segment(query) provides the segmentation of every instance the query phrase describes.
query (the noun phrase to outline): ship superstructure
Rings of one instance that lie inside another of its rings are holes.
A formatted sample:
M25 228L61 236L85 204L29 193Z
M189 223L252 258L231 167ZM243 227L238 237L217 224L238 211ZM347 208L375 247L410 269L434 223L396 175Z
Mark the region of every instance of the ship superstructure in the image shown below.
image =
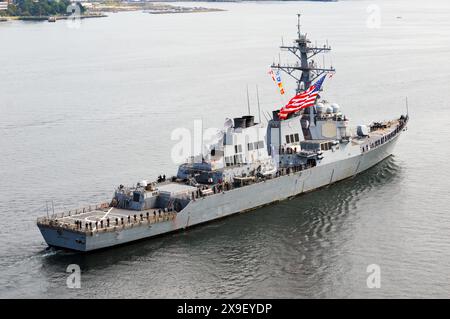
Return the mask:
M281 46L293 54L297 62L291 65L273 64L272 68L281 70L293 77L297 82L296 95L301 97L316 88L308 107L298 108L285 107L274 111L269 121L256 123L254 116L248 114L226 120L223 128L203 154L196 154L180 166L176 175L170 177L160 176L154 181L143 180L132 187L119 186L115 191L112 202L60 214L39 218L37 224L48 245L82 251L89 251L126 243L174 231L259 207L326 186L364 171L390 155L401 132L406 129L408 114L397 119L357 126L355 130L350 128L349 121L336 103L329 103L319 95L319 77L335 72L334 68L317 67L313 59L317 54L332 50L327 44L322 47L312 46L306 36L300 32L300 16L298 16L298 32L292 46Z

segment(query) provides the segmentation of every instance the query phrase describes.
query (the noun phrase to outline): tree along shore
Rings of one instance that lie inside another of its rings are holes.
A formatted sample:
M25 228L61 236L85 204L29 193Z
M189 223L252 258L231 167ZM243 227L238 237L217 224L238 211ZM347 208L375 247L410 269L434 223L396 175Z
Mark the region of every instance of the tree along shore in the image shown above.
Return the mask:
M67 16L73 13L80 14L80 15L84 14L86 10L81 3L73 3L69 0L61 0L57 1L47 0L18 0L13 4L9 4L7 10L0 11L0 17L17 18L51 16Z

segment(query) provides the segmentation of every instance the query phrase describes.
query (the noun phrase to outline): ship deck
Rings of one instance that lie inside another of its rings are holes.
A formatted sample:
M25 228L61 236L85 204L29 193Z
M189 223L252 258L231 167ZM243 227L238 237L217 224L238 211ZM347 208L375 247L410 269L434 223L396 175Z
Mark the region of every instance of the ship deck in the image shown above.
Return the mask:
M38 224L55 228L64 228L73 230L79 232L86 232L116 230L117 227L125 228L131 227L135 224L146 223L157 223L163 221L173 220L176 216L176 212L172 211L165 211L158 208L153 208L145 210L134 210L111 207L109 204L105 203L91 208L78 210L60 214L56 214L38 219ZM386 137L390 132L396 134L396 130L403 128L399 126L400 121L396 120L385 122L385 126L370 132L369 136L362 140L353 141L365 147L370 145L370 149L378 147L391 138L390 136ZM190 186L183 183L166 181L158 184L158 188L161 194L172 196L181 194L189 196L197 191L197 187ZM205 193L202 190L201 197L207 196L217 193L212 191ZM232 185L231 183L223 190L229 190ZM283 171L280 171L280 176L284 175Z
M164 212L154 208L140 211L123 209L112 207L104 207L84 212L78 212L73 214L69 213L53 215L47 218L45 217L39 221L43 224L56 224L55 226L76 230L89 231L93 231L103 229L130 224L138 223L144 221L152 223L164 220L171 219L173 212Z

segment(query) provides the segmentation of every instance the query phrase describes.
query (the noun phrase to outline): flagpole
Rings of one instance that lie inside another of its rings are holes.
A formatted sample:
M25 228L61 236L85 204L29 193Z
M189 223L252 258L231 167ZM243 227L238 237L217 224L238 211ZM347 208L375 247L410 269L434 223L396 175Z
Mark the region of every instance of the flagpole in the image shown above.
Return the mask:
M407 112L406 114L409 118L409 109L408 102L408 98L406 95L406 112Z
M248 84L247 87L247 101L248 111L248 115L250 115L250 106L249 97L249 93Z
M260 105L259 94L258 85L256 85L257 101L258 109L259 119L259 123L261 123L261 114Z

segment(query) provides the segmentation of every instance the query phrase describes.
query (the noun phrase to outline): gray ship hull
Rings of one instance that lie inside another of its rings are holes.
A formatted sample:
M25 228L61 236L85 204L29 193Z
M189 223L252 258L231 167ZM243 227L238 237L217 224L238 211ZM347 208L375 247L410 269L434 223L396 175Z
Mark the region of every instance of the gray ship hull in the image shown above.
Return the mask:
M90 251L119 245L172 232L242 212L250 210L282 200L329 185L353 176L364 171L373 166L392 154L395 145L400 135L400 133L387 142L367 152L338 161L321 165L301 171L260 182L243 187L233 189L193 200L171 220L155 223L140 222L130 227L117 226L116 231L102 232L79 232L68 229L50 227L46 225L38 225L43 236L48 245L82 251Z

